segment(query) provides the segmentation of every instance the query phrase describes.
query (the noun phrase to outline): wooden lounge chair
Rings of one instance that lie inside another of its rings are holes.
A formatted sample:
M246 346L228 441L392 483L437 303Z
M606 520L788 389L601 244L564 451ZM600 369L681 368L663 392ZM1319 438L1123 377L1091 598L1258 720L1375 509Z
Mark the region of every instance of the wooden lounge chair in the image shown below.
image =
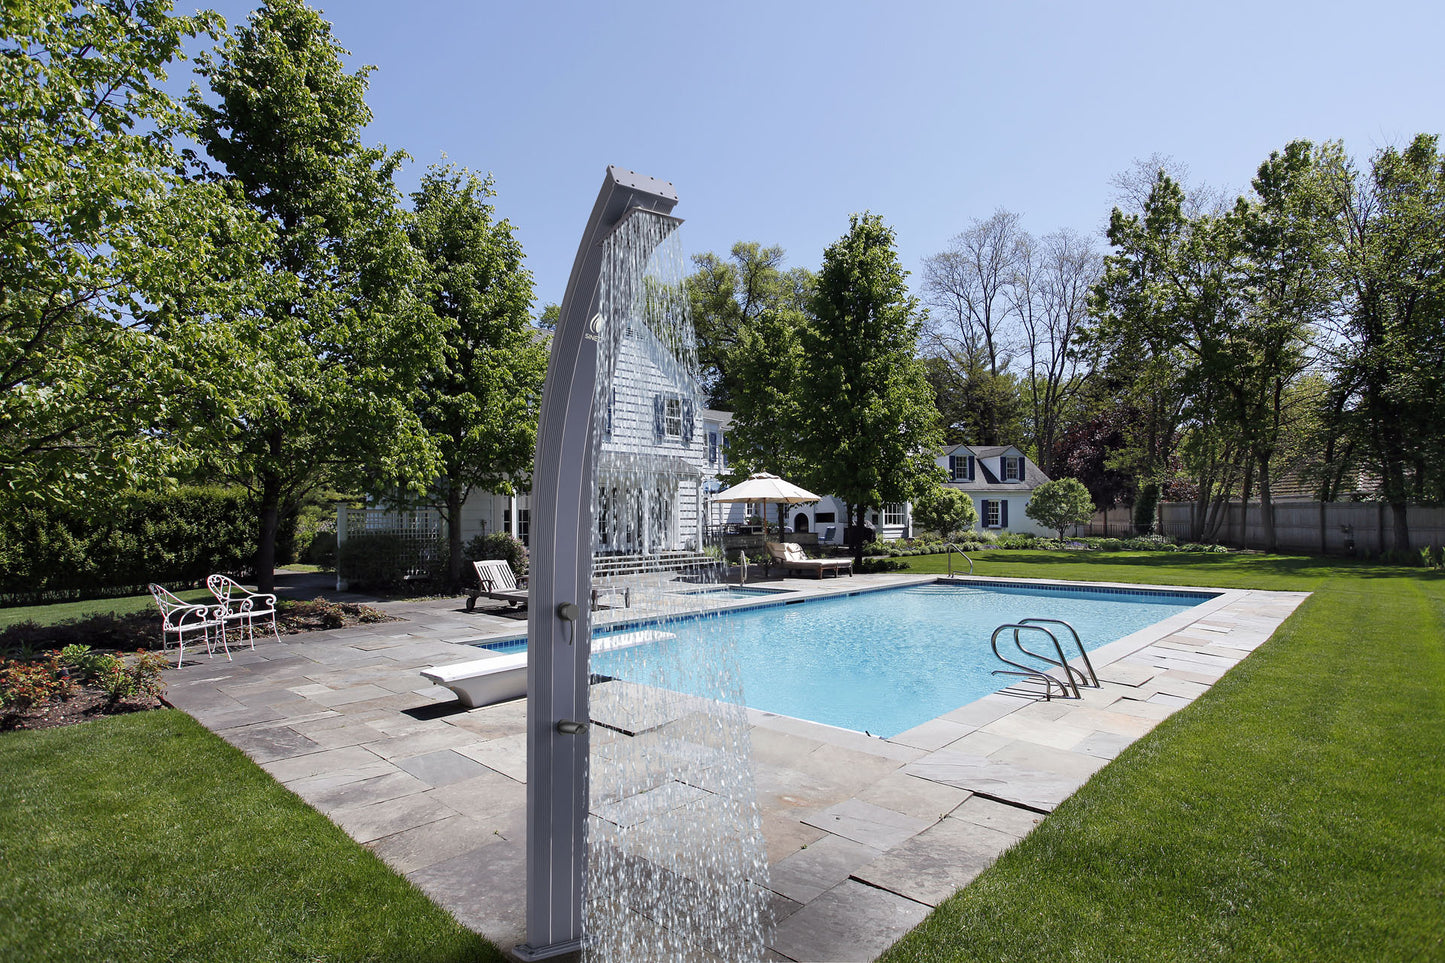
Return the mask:
M527 605L529 593L526 587L527 578L523 578L520 586L515 578L508 562L501 559L492 559L472 562L478 581L478 586L466 602L466 611L472 611L478 598L484 597L507 602L510 608Z
M800 545L793 543L784 543L768 542L767 547L771 556L771 560L782 565L785 575L795 572L810 573L817 579L821 579L824 572L832 572L836 578L845 568L851 578L853 574L853 560L848 558L811 559L805 555Z

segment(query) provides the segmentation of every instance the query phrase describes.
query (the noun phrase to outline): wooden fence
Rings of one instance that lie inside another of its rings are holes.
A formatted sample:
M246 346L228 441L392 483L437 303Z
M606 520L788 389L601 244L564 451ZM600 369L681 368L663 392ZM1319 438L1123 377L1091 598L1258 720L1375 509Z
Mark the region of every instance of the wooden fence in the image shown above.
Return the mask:
M1276 536L1278 551L1329 555L1380 554L1394 549L1394 516L1388 504L1381 502L1340 502L1293 501L1274 503ZM1245 505L1233 501L1224 509L1225 517L1216 538L1219 543L1242 548L1263 548L1264 537L1260 503L1255 501ZM1445 545L1445 507L1410 505L1407 510L1407 523L1412 551ZM1199 506L1192 502L1161 502L1159 508L1159 526L1161 533L1179 541L1191 540L1194 531L1193 518ZM1097 514L1079 533L1096 536L1128 537L1133 532L1131 510L1120 508Z

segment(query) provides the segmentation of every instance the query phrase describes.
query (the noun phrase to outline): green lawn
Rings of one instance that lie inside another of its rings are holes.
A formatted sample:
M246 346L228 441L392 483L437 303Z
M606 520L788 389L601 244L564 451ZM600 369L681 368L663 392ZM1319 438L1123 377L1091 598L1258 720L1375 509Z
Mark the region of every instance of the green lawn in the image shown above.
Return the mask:
M137 612L149 611L157 614L157 627L160 621L154 598L147 593L142 595L4 608L0 608L0 630L19 623L28 621L47 626L100 614L128 615ZM175 593L187 602L214 602L213 596L204 587Z
M62 729L0 734L0 959L41 963L45 961L399 961L439 963L503 960L493 946L464 928L364 848L280 785L242 754L180 712L164 710L100 720Z
M1330 560L1260 556L1138 556L998 551L980 557L977 574L1309 590L1315 593L1271 640L1197 701L1136 743L984 873L884 955L885 961L1004 960L1229 960L1388 961L1445 960L1445 578L1421 571ZM921 558L917 570L935 571L938 560Z

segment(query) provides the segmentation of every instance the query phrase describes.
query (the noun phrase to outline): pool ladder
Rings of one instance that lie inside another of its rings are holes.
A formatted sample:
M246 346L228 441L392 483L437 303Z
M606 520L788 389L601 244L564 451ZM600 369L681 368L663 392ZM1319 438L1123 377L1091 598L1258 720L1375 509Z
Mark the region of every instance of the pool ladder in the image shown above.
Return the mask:
M945 546L947 550L948 566L948 577L951 579L955 577L953 566L953 556L955 552L968 562L969 566L968 574L972 577L974 568L973 560L955 544L950 543Z
M995 655L1010 668L993 669L992 675L1014 675L1043 682L1045 700L1051 700L1053 687L1057 686L1062 697L1080 698L1079 685L1100 688L1099 679L1077 632L1071 624L1063 620L1043 618L1025 618L1016 623L1007 623L995 629L990 640ZM999 637L1010 631L1018 657L1028 657L1063 671L1064 681L1048 674L1048 670L1036 665L1029 665L1006 656L999 649ZM1073 666L1065 655L1057 632L1043 627L1047 625L1062 627L1068 631L1088 673ZM1035 651L1023 645L1023 639L1029 632L1045 637L1055 656Z

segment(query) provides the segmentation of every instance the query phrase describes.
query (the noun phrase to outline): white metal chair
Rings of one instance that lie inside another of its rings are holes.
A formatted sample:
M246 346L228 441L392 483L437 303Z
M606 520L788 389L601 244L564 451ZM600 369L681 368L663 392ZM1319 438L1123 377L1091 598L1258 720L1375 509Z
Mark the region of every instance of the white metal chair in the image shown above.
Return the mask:
M229 660L230 654L226 644L221 607L190 603L184 601L159 584L151 583L149 589L159 607L162 617L162 630L163 650L168 651L171 646L171 635L174 634L178 651L177 668L183 664L184 650L188 635L202 634L209 655L215 655L210 630L215 629Z
M274 594L251 592L229 577L213 573L207 580L207 588L220 604L219 609L223 623L223 639L226 628L233 624L237 626L238 640L249 642L250 648L254 651L254 624L256 620L269 621L274 636L279 643L279 631L276 620L277 598Z

